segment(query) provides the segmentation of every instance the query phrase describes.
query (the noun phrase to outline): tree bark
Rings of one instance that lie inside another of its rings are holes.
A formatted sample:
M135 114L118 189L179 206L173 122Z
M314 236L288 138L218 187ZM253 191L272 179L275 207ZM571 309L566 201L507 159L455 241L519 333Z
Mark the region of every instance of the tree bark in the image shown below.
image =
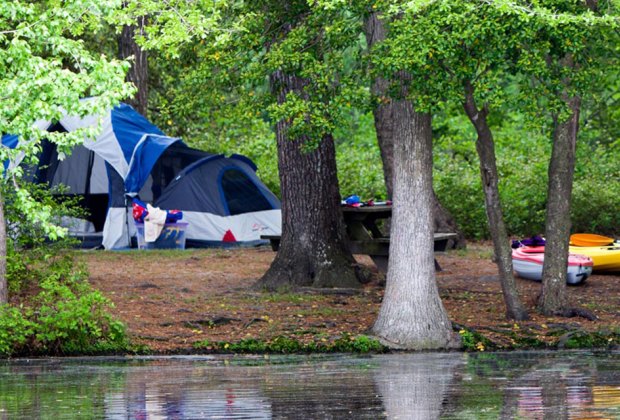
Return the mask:
M0 305L8 303L8 291L6 274L7 266L7 256L6 233L6 226L4 214L4 198L0 192Z
M493 242L496 262L498 266L498 272L506 307L506 316L511 319L520 320L525 320L529 318L526 310L520 300L513 272L512 261L512 251L508 239L507 231L504 222L499 193L498 182L499 178L496 163L494 144L492 133L486 119L488 112L486 108L479 110L475 102L473 94L473 87L470 83L466 83L465 90L466 100L463 105L466 113L477 132L477 138L476 147L480 162L480 171L485 197L485 205L491 237Z
M307 139L292 139L286 134L291 122L282 120L277 123L276 132L279 171L282 199L282 234L279 252L267 272L256 285L271 290L289 287L327 287L360 288L361 284L357 277L356 264L345 243L345 229L340 206L340 196L336 169L335 146L331 135L325 136L315 149L308 151L302 150ZM301 94L308 81L297 76L288 75L278 70L271 78L272 90L277 97L279 103L283 103L290 92Z
M393 143L394 127L393 110L392 101L389 95L389 81L381 76L377 76L372 80L371 87L371 93L376 102L373 108L373 113L376 131L383 167L384 178L388 199L392 199L393 185L393 172L394 162L393 153L394 147ZM378 13L372 12L366 20L364 29L368 47L370 49L377 43L384 41L386 37L386 32L384 24L380 19Z
M568 305L566 286L570 231L571 226L570 213L572 187L574 175L576 143L579 125L580 98L574 97L569 99L567 104L571 114L565 122L559 122L557 115L554 119L553 146L548 172L548 179L547 204L545 234L546 242L543 268L542 291L538 303L539 309L544 315L561 314L567 309Z
M141 114L146 116L148 103L148 61L147 52L137 45L135 38L136 34L143 34L146 17L142 16L137 19L136 25L127 25L123 27L119 41L119 55L121 59L133 58L132 64L126 76L126 80L134 84L137 89L135 96L127 101Z
M454 348L460 345L459 340L452 331L451 323L440 299L436 282L433 251L432 190L432 139L430 114L416 113L410 100L401 100L394 103L393 108L395 114L394 149L395 176L394 181L394 196L389 263L385 293L378 317L373 327L373 333L385 345L394 348L418 350Z
M376 102L373 108L373 113L378 143L382 160L384 179L388 199L391 200L393 196L394 158L394 147L393 143L395 118L392 99L389 94L390 82L385 78L378 76L373 79L371 86L371 93ZM435 232L447 232L456 233L458 236L454 246L460 248L465 248L465 237L459 229L452 215L443 207L433 190L432 199ZM369 14L364 27L368 48L386 39L385 27L378 14L373 12Z

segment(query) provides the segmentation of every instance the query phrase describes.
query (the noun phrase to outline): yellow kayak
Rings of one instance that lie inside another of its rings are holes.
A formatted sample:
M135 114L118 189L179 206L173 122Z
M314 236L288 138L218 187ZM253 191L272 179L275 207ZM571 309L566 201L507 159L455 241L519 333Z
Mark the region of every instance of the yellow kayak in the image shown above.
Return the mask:
M594 247L590 246L586 247L578 246L569 246L569 252L571 253L585 255L591 258L593 262L593 272L608 271L615 271L620 272L620 244L615 244L611 246L600 246Z

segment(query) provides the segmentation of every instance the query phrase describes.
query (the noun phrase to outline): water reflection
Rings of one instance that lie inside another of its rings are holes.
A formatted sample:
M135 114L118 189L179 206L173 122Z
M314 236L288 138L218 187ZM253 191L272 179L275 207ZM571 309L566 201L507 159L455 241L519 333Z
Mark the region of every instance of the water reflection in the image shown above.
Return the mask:
M439 353L379 355L371 357L340 356L238 357L209 357L17 360L0 362L0 419L26 418L59 419L67 418L148 419L245 419L298 418L481 419L545 419L620 418L620 353L554 352L523 352L477 354Z
M446 399L451 394L450 390L455 388L456 382L456 373L463 368L466 358L456 353L449 355L438 353L431 354L408 354L397 357L379 357L377 365L373 372L373 378L378 394L381 395L386 414L391 419L406 419L410 418L423 419L432 419L439 418L445 406Z

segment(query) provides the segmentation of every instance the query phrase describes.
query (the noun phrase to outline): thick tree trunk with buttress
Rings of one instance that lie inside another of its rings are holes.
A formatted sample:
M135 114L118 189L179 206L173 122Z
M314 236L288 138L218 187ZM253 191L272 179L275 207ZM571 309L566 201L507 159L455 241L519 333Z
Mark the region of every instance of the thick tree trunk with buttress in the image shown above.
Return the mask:
M119 57L122 59L133 57L130 68L125 79L134 84L137 89L135 96L127 101L141 114L146 116L148 103L148 63L147 54L135 41L136 34L143 34L145 21L146 17L143 16L138 18L136 25L127 25L123 27L119 40Z
M548 171L548 182L546 224L545 232L546 242L543 270L542 291L538 303L540 311L546 315L560 314L567 310L568 303L566 291L567 267L568 262L570 229L571 228L570 211L572 188L574 174L576 142L577 138L580 102L578 96L569 100L567 104L572 114L565 122L559 122L555 116L552 154Z
M409 99L394 102L395 119L394 150L395 175L394 180L394 197L389 262L385 293L378 317L373 327L373 334L383 343L393 348L420 350L454 348L460 344L452 329L451 323L439 296L435 275L433 247L432 194L432 140L430 115L415 112Z
M487 109L479 110L475 103L472 86L468 83L465 87L466 99L464 107L466 113L477 132L478 136L476 146L480 162L480 169L485 198L485 204L489 228L493 243L496 262L498 267L499 277L503 293L508 318L518 320L525 320L529 318L526 310L520 300L513 272L512 261L512 250L509 243L501 206L498 183L499 178L496 163L493 136L486 119L488 113Z
M371 92L376 101L373 111L376 133L382 161L384 178L388 199L393 199L394 153L394 145L393 145L395 118L393 103L389 95L389 81L384 78L377 76L372 80ZM458 228L454 218L443 206L433 191L432 197L434 225L435 232L449 232L458 234L455 246L461 248L465 248L465 238ZM368 47L372 48L374 44L384 40L386 36L384 24L379 17L378 13L370 13L365 23L365 34Z
M8 303L8 291L6 274L7 264L6 227L5 219L4 214L4 200L0 192L0 305Z
M357 278L356 264L345 243L345 230L340 207L340 196L337 178L334 142L332 136L325 136L315 149L308 151L302 150L306 139L291 139L286 135L290 123L284 120L277 123L276 131L282 200L282 234L279 252L267 272L256 285L271 290L283 288L312 287L327 287L358 288L361 284ZM303 87L309 82L299 77L276 72L272 77L272 90L277 95L279 103L283 103L288 93L294 92L303 96Z

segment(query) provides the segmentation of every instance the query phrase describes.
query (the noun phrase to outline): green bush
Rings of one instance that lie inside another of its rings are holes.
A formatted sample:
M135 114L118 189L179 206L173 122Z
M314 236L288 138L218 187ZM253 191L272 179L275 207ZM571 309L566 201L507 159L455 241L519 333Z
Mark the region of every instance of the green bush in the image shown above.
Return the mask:
M500 193L504 218L509 235L522 236L544 233L548 171L551 143L548 134L536 133L516 118L505 122L494 129ZM475 149L475 134L468 130L459 117L436 121L439 128L436 133L435 152L434 185L439 199L452 214L466 237L480 239L489 237L478 165L478 159ZM620 204L617 198L620 193L620 161L616 158L620 152L620 144L602 144L578 141L571 212L572 232L591 232L618 236L620 223Z
M42 350L57 353L69 354L95 352L103 348L124 348L126 344L125 330L123 324L115 320L107 313L107 309L112 307L111 302L97 291L91 291L85 282L78 280L73 284L65 284L54 279L45 279L41 285L42 290L37 297L36 301L38 310L34 318L36 325L35 337Z
M9 292L9 304L0 309L0 355L9 356L16 354L73 354L125 350L128 346L124 325L112 318L108 311L112 308L112 303L97 291L92 290L88 282L88 274L83 265L77 264L72 251L68 250L74 243L71 239L48 240L42 228L29 220L15 203L11 189L5 189L8 235L7 244L7 280ZM53 198L50 192L39 186L26 185L32 195L45 204L52 215L70 214L78 217L80 212L72 210L76 200L66 200L59 202Z
M574 232L594 232L614 236L620 235L620 189L620 161L618 157L620 153L620 140L611 145L580 143L577 152L577 161L571 211L571 217Z
M0 306L0 356L8 356L14 353L16 349L22 348L28 339L33 336L35 324L25 318L23 308L13 307L6 305Z
M19 299L12 297L13 306L6 305L0 312L0 355L25 354L78 354L117 351L126 350L128 345L124 324L112 318L108 311L113 308L111 302L97 291L92 290L87 280L87 274L83 267L77 265L69 252L51 257L29 267L28 280L37 284L29 284L27 292ZM31 251L23 251L22 255L28 255Z

